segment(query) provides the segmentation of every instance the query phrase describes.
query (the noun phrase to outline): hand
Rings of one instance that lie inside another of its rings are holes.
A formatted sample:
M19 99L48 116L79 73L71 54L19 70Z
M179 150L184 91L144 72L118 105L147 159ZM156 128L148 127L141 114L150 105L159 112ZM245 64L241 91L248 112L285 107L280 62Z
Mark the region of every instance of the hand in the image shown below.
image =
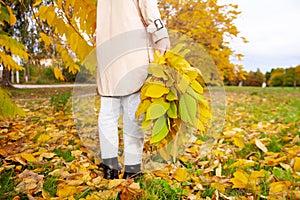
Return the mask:
M160 52L160 54L164 55L166 51L170 49L170 42L169 38L163 38L161 39L155 43L155 50L156 50Z

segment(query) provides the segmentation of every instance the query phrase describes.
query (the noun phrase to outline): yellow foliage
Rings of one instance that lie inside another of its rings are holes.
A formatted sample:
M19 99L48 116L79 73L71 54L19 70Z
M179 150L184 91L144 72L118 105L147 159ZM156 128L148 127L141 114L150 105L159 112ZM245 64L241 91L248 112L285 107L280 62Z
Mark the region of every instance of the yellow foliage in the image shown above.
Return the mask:
M183 182L189 179L189 175L186 168L180 168L176 169L176 170L173 175L174 179L176 179L178 181Z
M293 168L295 172L300 172L300 157L296 157L295 159L294 166Z
M264 170L256 171L252 171L250 175L244 171L238 168L234 174L233 173L234 177L229 180L233 183L233 188L242 188L252 190L256 190L260 193L259 178L263 178L265 176L264 172L265 174Z
M62 74L61 70L58 68L54 68L54 74L57 80L58 79L62 81L64 81L64 76Z
M289 191L288 187L292 184L291 183L290 181L281 181L277 182L272 182L270 185L270 194L278 193L281 192L285 192Z
M168 28L179 32L193 39L193 43L202 44L213 60L219 71L222 78L233 79L236 75L236 71L241 70L237 66L231 63L230 58L231 56L241 58L243 55L239 53L236 55L227 42L223 38L230 37L239 37L243 43L248 41L243 37L238 36L239 31L238 30L234 23L234 19L241 13L237 10L237 6L232 4L226 5L221 5L216 1L200 1L186 0L179 4L178 0L162 0L160 6L162 15L164 19L166 19ZM171 13L177 13L175 15Z
M94 45L93 37L95 32L96 24L96 1L84 0L67 0L63 2L62 0L55 0L52 4L39 6L39 10L36 15L40 21L46 21L49 26L53 28L54 32L49 35L41 34L41 41L44 41L46 45L51 43L52 45L54 40L56 44L56 51L60 53L65 65L71 73L75 74L81 68L75 61L82 63L93 49ZM64 78L59 74L55 77L62 80ZM42 2L39 0L35 2L34 6L38 5ZM77 56L75 57L71 56L70 52L72 52Z
M143 117L142 127L144 131L151 128L152 137L150 140L151 143L158 143L164 139L170 140L178 134L187 134L181 127L187 126L192 127L199 131L204 132L205 130L205 126L208 125L211 118L211 113L207 102L203 96L203 89L205 85L197 80L202 80L200 71L190 65L181 55L185 55L186 51L181 50L182 46L176 46L172 51L168 51L165 55L160 55L156 54L154 62L150 63L148 72L152 75L146 80L144 85L141 89L141 95L140 93L141 102L138 107L136 114L137 119Z
M28 153L22 153L20 154L22 158L26 160L28 162L36 162L37 160L36 159L32 154Z

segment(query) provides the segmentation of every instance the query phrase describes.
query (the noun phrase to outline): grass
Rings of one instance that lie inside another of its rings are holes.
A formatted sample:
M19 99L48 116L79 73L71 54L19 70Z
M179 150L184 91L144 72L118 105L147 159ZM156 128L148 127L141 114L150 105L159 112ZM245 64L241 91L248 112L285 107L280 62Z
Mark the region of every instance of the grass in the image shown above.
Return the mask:
M55 149L54 151L57 155L61 157L67 162L71 162L76 159L75 157L71 155L71 150L68 149L66 150L59 148Z
M183 189L181 187L171 186L168 180L165 180L156 178L147 182L142 180L139 180L141 185L141 188L145 191L142 197L138 198L141 200L180 200L183 198L179 196L183 191Z
M59 180L58 181L59 176L48 176L43 185L43 189L51 196L54 197L56 196L57 188L57 187Z
M10 198L13 197L13 192L15 187L14 180L14 170L12 169L8 170L7 170L0 173L0 184L1 182L0 189L0 197L2 200L2 197Z

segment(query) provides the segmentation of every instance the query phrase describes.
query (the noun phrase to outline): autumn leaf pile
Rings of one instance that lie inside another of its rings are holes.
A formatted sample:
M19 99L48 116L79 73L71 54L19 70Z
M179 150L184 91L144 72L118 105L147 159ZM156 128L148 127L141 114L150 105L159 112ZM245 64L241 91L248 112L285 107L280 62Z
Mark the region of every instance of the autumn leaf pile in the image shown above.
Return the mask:
M49 99L21 100L17 102L27 113L27 117L19 117L13 120L5 120L0 122L0 179L1 183L0 190L1 199L128 199L156 199L172 199L162 195L170 191L177 196L173 199L300 199L300 192L300 97L300 91L291 89L287 91L281 89L263 88L226 88L227 96L227 109L226 122L220 137L210 153L204 158L198 158L203 141L201 137L197 138L193 144L187 146L183 154L173 163L167 164L162 168L153 170L144 176L142 180L135 181L118 179L109 181L104 179L101 170L98 165L100 161L93 153L83 146L82 142L79 138L71 115L67 112L53 110ZM161 189L160 197L158 191L151 193L156 187ZM146 146L145 153L149 153Z

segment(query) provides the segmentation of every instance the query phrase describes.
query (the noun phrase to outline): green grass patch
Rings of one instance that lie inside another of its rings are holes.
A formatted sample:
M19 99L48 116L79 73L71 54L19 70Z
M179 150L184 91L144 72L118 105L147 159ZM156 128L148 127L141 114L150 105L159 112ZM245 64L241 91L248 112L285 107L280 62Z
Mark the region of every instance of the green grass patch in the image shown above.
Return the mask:
M147 182L141 179L139 181L141 185L141 187L144 191L144 193L140 200L181 200L182 198L180 195L184 192L181 186L172 186L170 185L168 180L166 180L155 178L156 179L152 179L151 182Z
M14 188L15 188L14 177L15 176L14 171L13 169L9 170L5 170L1 172L0 173L0 184L1 182L0 189L0 195L1 199L11 199L15 193Z
M60 94L55 94L55 95L51 97L50 101L50 105L52 106L54 112L62 111L66 113L71 111L71 105L69 104L68 103L71 96L71 93L69 92L66 93Z
M61 157L67 162L71 162L76 159L75 157L71 155L71 150L67 149L58 148L54 150L54 151L57 155Z
M58 183L58 180L59 176L48 176L43 185L43 188L50 196L55 197L56 195Z

